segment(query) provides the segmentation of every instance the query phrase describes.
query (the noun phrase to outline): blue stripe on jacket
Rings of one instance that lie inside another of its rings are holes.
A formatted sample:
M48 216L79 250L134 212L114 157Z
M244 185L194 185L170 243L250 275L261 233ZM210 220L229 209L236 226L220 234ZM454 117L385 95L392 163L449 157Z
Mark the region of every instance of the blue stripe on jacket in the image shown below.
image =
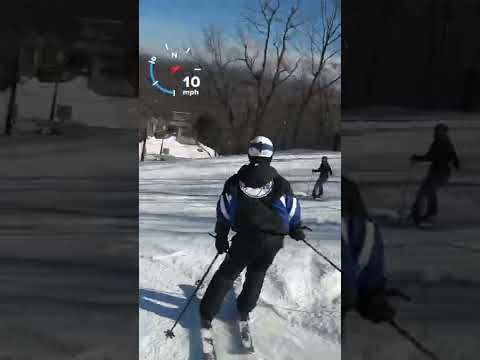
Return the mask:
M276 200L272 203L272 206L280 216L285 224L290 230L296 227L300 224L301 220L301 206L299 201L294 196L285 195L281 198Z
M380 230L378 226L372 223L374 227L373 238L370 249L364 248L369 242L365 240L369 234L367 234L367 227L369 220L363 217L356 216L349 219L341 219L346 222L347 234L342 233L342 276L346 277L346 282L356 288L359 296L378 286L383 283L385 277L384 270L384 253L383 242ZM362 251L367 251L368 257L366 263L360 264Z
M217 222L221 222L226 228L228 230L232 228L232 224L235 222L231 220L235 218L234 206L232 206L231 201L228 201L229 197L227 193L222 193L219 198L216 209L217 215Z
M292 196L285 195L281 198L274 201L272 205L276 212L281 218L288 229L292 229L301 224L301 206L299 200ZM230 194L225 192L221 194L217 203L216 211L217 215L217 222L221 222L227 230L233 229L232 230L236 231L236 214L238 206L238 200L235 194ZM284 203L281 199L284 198Z

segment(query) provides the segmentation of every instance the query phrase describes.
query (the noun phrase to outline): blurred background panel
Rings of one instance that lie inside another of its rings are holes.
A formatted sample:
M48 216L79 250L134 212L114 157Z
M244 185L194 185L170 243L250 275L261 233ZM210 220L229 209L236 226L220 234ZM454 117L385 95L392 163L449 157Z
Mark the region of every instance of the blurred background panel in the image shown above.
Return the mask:
M0 272L2 276L0 311L0 353L4 358L21 359L43 358L54 359L134 359L138 352L137 334L138 226L137 100L138 86L138 1L86 1L80 2L50 1L14 1L6 5L0 16L0 156L1 160L0 201Z
M480 294L478 290L479 256L477 240L480 233L479 219L480 189L480 148L477 140L480 134L480 45L476 38L480 24L480 7L477 1L390 1L376 0L362 3L349 0L343 0L342 77L342 172L357 183L370 215L379 225L383 234L386 275L388 286L400 289L413 298L412 302L403 302L397 298L390 299L397 312L396 321L413 336L442 359L474 358L479 348L474 333L480 317L477 304ZM388 324L375 325L352 312L345 321L342 355L348 359L423 359L429 358ZM441 124L448 126L448 137L436 137L434 129ZM415 202L423 215L416 227L413 221ZM448 145L452 144L460 161L458 168ZM439 167L446 176L437 184ZM434 201L436 197L438 206L435 212Z

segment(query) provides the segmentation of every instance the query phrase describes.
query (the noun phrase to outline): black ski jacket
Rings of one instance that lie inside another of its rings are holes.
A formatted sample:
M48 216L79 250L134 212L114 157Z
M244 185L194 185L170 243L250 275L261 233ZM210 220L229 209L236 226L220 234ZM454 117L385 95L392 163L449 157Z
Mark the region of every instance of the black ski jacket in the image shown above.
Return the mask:
M449 138L447 136L435 138L428 151L425 155L413 155L411 159L418 161L424 161L431 162L429 173L430 176L449 176L451 171L450 163L453 163L456 169L459 169L460 163L454 147Z
M318 169L314 169L313 172L320 172L320 176L327 177L330 175L333 175L332 169L328 163L321 163L321 164Z
M301 224L300 203L295 197L288 181L278 174L274 168L268 165L256 165L250 164L242 167L238 173L229 178L226 182L217 204L217 220L215 230L217 235L224 236L228 235L230 229L241 235L257 235L261 233L284 236Z

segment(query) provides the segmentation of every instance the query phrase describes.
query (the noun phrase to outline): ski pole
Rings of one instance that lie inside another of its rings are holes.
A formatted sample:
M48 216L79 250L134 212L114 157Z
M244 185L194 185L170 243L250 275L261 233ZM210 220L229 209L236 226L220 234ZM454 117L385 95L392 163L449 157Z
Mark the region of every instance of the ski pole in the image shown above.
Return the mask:
M341 273L341 269L330 260L324 255L309 243L305 240L302 240L302 241L323 258L337 270ZM311 232L313 231L311 228L305 225L302 225L302 229L307 230Z
M306 240L302 240L303 242L319 255L331 265L337 270L341 273L342 273L341 269L336 265L329 259L314 247L308 242Z
M173 332L174 329L185 312L188 307L195 296L198 290L201 286L207 275L216 261L220 254L218 253L217 253L207 269L203 276L197 283L197 285L193 293L188 300L187 303L176 320L174 324L170 329L165 331L165 336L168 338L172 338L175 336Z
M308 183L307 192L307 196L309 196L310 195L310 191L311 185L314 179L314 174L313 171L309 182Z
M412 335L407 331L399 326L394 320L392 320L388 322L400 335L407 339L419 350L426 355L431 359L435 360L439 360L438 356L424 346Z
M407 211L407 191L411 176L412 169L413 167L413 163L410 163L410 165L407 172L407 177L405 182L401 191L401 202L400 206L399 213L402 217L404 211Z

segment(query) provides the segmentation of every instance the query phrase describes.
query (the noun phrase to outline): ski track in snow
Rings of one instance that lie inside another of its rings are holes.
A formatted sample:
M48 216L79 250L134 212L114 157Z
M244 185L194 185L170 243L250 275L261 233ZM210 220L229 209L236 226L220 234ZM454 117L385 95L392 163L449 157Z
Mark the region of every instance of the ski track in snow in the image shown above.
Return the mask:
M171 327L194 289L195 283L202 275L215 255L214 241L208 234L214 227L216 202L225 180L247 161L246 156L230 156L213 159L149 161L140 164L140 281L139 299L140 355L141 360L180 359L201 360L201 348L198 309L198 299L194 300L175 329L175 339L166 339L164 331ZM277 256L266 277L259 304L252 313L251 330L256 350L255 356L243 353L235 320L235 296L233 291L228 294L221 310L213 324L218 359L253 359L274 360L340 359L340 275L305 245L286 237L285 246ZM293 188L300 198L313 188L312 168L318 167L322 155L328 155L335 175L325 187L324 201L301 200L303 221L315 231L307 234L309 241L340 265L340 154L306 150L276 153L273 166L292 183ZM215 264L198 293L200 299L221 260Z

